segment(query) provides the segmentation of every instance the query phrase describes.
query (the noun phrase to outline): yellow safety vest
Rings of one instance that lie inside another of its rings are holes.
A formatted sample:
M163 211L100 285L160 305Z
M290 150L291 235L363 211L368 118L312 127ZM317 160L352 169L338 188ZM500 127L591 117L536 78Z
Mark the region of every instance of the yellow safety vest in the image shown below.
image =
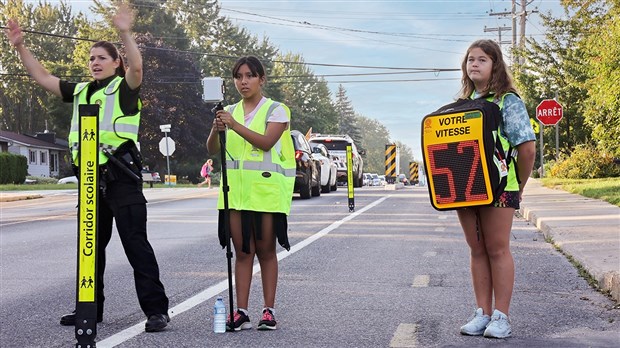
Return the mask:
M229 189L228 200L230 209L289 214L290 210L296 171L296 164L294 156L294 146L290 135L290 123L276 144L267 152L255 147L232 130L226 130L226 155L227 177ZM290 110L284 104L268 99L257 112L248 128L260 134L265 134L268 117L278 106L282 106L286 111L290 122ZM244 113L242 101L226 108L237 122L244 124ZM224 209L223 195L221 182L218 203L218 209Z
M140 119L140 112L134 115L125 115L121 109L120 104L120 95L118 90L123 77L117 76L105 87L100 89L93 93L90 99L92 104L96 104L100 106L99 119L99 165L107 163L108 159L103 152L103 148L113 154L120 145L129 140L137 142ZM79 110L78 106L81 104L88 104L87 96L88 86L91 82L77 83L74 91L73 112L70 131L68 140L71 151L74 164L79 166L78 159L80 133L79 132ZM138 103L138 110L142 109L140 100Z
M501 125L498 136L500 141L506 155L511 157L511 160L509 164L507 182L504 191L519 191L519 184L517 178L517 174L516 170L517 164L517 159L518 153L516 149L511 146L507 138L501 133ZM504 99L507 94L514 94L512 93L506 93L498 100L493 94L486 98L487 101L496 103L499 107L501 111L503 111ZM502 118L503 121L503 115Z

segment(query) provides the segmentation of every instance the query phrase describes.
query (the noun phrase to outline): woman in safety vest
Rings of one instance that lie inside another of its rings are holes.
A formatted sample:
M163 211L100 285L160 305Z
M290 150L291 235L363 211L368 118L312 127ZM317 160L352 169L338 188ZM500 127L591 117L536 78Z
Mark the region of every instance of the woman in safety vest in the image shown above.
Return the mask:
M237 308L233 316L228 319L228 329L237 331L252 328L248 313L248 304L254 256L258 256L261 269L264 305L258 326L258 330L276 330L276 324L274 307L278 274L278 264L276 252L276 239L285 249L290 250L287 234L287 216L290 212L295 174L294 149L290 132L290 110L283 104L264 97L262 93L262 87L266 81L265 71L260 61L254 56L239 58L232 70L235 86L242 97L241 101L217 112L207 143L209 154L216 154L220 149L219 131L226 131L226 159L230 218L230 230L235 252L235 272ZM223 223L223 193L220 187L218 206L220 210L220 245L226 246Z
M99 149L100 179L96 252L98 265L96 282L97 294L97 321L101 322L103 318L103 277L105 266L105 248L110 240L112 231L112 222L114 217L121 241L130 263L133 267L137 294L141 308L147 317L145 332L163 331L169 321L168 310L169 302L159 276L158 264L151 246L147 239L147 221L146 200L142 192L141 168L141 156L136 146L141 108L139 93L142 80L142 57L132 36L133 12L125 5L120 5L112 21L118 31L125 48L130 67L126 70L116 47L111 42L99 41L90 48L89 70L94 80L86 83L73 83L61 80L47 71L25 46L23 33L16 20L9 20L6 32L8 38L17 51L24 66L37 83L50 92L74 104L74 109L69 141L74 165L79 168L79 117L77 104L99 104ZM75 311L62 317L60 323L64 325L75 325L76 315Z
M515 211L519 206L524 188L532 170L535 156L535 138L524 103L516 94L511 77L498 44L491 40L479 40L470 45L462 62L462 88L460 98L481 98L493 94L493 101L500 102L502 121L500 127L504 137L512 147L518 151L518 165L513 169L517 161L516 154L509 170L506 189L491 206L460 209L457 212L470 252L470 265L477 309L471 321L461 327L460 332L465 335L483 335L490 338L505 338L511 336L511 327L508 317L514 282L514 264L509 245L512 223Z

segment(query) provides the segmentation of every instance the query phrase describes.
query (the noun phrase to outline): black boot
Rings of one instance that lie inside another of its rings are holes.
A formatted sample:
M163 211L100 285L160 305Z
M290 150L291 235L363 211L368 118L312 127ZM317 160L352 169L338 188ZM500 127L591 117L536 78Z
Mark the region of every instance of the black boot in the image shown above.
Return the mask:
M145 325L145 331L148 332L156 332L164 330L170 320L169 316L166 314L154 314L149 316L147 321Z

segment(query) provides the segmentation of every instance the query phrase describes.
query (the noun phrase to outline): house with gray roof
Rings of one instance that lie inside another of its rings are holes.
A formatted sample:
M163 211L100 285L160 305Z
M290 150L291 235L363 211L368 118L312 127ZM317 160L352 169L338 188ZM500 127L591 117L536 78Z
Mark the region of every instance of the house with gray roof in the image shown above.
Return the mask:
M68 151L68 142L65 140L56 139L55 133L49 132L38 133L33 136L23 134L19 134L8 131L0 130L0 151L5 152L22 155L27 158L28 170L28 175L42 177L58 177L60 173L60 162L62 158Z

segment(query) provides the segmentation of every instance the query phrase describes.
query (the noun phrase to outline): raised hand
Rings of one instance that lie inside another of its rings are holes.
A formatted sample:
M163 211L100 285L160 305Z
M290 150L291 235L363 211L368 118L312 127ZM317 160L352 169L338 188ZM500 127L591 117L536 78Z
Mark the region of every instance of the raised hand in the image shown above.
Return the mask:
M116 27L118 31L123 32L129 32L132 27L134 19L134 14L127 4L122 3L118 6L116 14L112 18L114 26Z
M16 19L10 19L7 24L7 29L5 29L5 33L7 37L12 45L16 46L20 45L24 43L24 38L23 33Z

